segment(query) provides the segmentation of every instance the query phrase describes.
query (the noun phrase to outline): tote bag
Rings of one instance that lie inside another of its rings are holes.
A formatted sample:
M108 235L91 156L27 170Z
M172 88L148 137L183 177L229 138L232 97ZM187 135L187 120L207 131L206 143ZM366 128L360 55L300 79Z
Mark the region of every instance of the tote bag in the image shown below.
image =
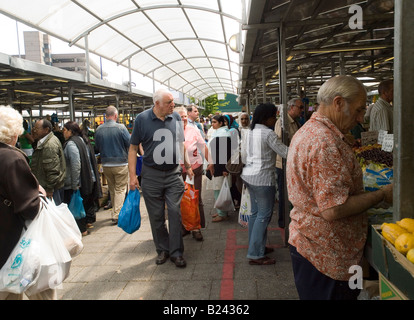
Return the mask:
M84 218L86 215L83 204L83 200L80 194L79 188L78 190L74 192L72 196L68 208L69 206L69 209L72 213L75 219L78 220Z
M60 232L56 226L52 212L48 210L48 206L42 203L41 208L37 216L32 220L27 228L24 232L6 262L0 270L0 291L4 291L19 294L25 292L29 295L35 294L44 290L57 288L68 277L72 259L70 254L65 245Z
M248 225L249 219L251 215L251 207L250 196L248 188L243 184L241 199L239 212L238 223L243 227L247 227Z
M230 189L227 178L225 178L224 177L222 186L219 194L215 203L214 208L224 211L233 211L235 210L233 201L231 195Z
M199 191L194 188L194 186L186 182L185 183L185 190L182 198L180 207L181 207L182 224L187 231L197 230L201 228L200 222L199 203Z
M122 228L125 232L131 234L140 229L141 222L141 218L139 206L140 206L140 193L138 189L130 190L122 207L118 217L118 227Z

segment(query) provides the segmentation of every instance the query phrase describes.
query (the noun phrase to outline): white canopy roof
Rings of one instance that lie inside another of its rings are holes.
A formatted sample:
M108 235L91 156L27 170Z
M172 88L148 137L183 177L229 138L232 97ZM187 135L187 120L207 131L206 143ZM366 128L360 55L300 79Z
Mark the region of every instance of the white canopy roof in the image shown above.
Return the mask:
M73 45L86 49L95 54L124 66L155 80L170 88L201 100L215 93L228 93L237 94L239 75L239 54L232 51L229 46L229 38L240 31L242 12L242 0L68 0L0 0L0 12L10 17Z

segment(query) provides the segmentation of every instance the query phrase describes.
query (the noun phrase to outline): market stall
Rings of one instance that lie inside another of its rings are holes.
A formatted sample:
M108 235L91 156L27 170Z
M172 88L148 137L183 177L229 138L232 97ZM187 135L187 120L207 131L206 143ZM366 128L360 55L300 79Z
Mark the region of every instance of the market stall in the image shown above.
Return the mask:
M393 299L410 300L414 299L414 260L413 256L414 240L414 200L412 184L412 178L414 174L414 147L412 129L412 121L414 113L412 106L412 89L414 82L414 76L412 72L414 65L414 60L405 58L412 55L414 46L414 38L412 33L413 21L408 15L414 10L414 2L405 0L395 1L394 72L394 116L393 120L394 134L390 140L384 141L380 140L381 150L385 149L393 154L392 168L394 187L394 199L391 214L377 215L370 215L371 221L369 240L367 246L366 255L370 263L379 273L379 279L380 299L385 300Z

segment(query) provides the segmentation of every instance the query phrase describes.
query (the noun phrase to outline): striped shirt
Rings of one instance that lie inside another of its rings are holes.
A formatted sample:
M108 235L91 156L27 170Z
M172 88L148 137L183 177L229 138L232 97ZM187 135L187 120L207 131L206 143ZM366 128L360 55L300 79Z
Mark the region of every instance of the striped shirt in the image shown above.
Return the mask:
M273 130L261 124L256 124L254 130L249 130L248 135L246 149L247 154L246 159L246 164L242 172L241 178L249 184L259 186L271 186L276 185L276 177L275 168L276 154L278 154L285 158L287 157L288 147L282 143Z
M374 104L370 113L370 131L377 131L382 130L386 131L390 134L394 133L393 132L393 111L392 107L388 102L381 98Z

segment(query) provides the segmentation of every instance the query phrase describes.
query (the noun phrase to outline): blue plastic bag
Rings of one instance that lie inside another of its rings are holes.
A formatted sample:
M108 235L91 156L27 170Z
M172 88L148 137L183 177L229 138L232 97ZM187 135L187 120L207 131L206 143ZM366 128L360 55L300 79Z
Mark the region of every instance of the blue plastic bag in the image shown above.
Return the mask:
M141 175L142 167L143 160L142 156L137 156L136 172L136 175L139 176Z
M79 188L76 192L74 192L72 196L68 207L71 212L76 220L78 220L85 217L86 215L83 204L83 200L80 194Z
M118 227L122 228L127 233L131 234L139 229L141 224L141 219L139 207L140 203L140 193L138 189L130 190L126 198L118 217Z

